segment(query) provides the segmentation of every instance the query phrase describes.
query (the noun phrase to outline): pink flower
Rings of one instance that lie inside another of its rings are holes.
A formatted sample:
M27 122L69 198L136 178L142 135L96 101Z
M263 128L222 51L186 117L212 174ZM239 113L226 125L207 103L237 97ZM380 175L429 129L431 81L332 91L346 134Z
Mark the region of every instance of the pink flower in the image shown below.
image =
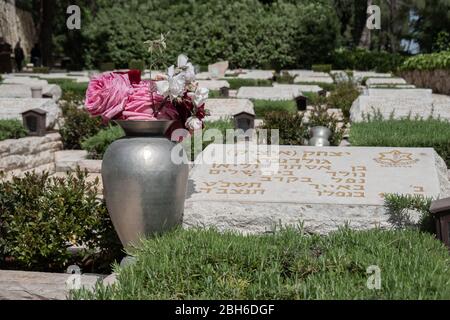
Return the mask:
M86 94L85 106L89 113L95 116L102 116L103 120L108 121L116 117L120 116L127 102L129 93L132 93L132 86L127 74L118 74L110 72L100 75L92 79L89 84Z

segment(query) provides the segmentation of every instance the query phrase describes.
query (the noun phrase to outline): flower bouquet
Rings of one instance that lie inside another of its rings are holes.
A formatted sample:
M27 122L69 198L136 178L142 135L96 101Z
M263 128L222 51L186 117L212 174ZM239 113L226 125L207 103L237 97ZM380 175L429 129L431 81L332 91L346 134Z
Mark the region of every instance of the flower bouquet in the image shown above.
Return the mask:
M111 120L140 121L170 120L176 122L176 129L185 128L191 132L202 128L205 115L205 103L208 97L208 89L199 87L195 80L195 72L192 64L185 55L178 55L177 66L168 67L167 74L158 76L156 80L142 80L140 70L131 70L127 72L109 72L101 74L91 79L86 93L85 106L88 112L94 116L101 116L105 124Z

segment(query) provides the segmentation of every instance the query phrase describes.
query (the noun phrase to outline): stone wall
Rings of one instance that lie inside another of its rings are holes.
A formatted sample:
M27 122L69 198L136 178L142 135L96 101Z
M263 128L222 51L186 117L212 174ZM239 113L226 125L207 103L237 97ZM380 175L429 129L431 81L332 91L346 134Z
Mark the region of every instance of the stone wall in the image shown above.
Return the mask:
M400 72L400 76L404 78L407 82L413 84L419 88L428 88L432 89L434 93L438 93L443 94L450 95L450 70L413 70L411 71L404 71Z
M37 39L36 27L33 20L31 13L15 7L15 0L0 0L0 36L4 37L6 41L14 48L20 37L22 47L26 55L29 56L32 48Z
M55 171L55 152L62 149L62 143L59 133L52 133L42 137L28 137L20 139L13 139L0 141L0 170L6 173L8 177L14 175L22 176L25 172L34 170L38 172L49 171L52 173Z

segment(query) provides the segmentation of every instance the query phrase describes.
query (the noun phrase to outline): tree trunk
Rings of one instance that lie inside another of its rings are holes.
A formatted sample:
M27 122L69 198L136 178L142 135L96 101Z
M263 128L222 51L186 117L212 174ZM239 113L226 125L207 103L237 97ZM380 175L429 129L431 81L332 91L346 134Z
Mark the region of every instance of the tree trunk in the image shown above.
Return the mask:
M359 47L365 48L366 49L370 49L371 45L371 29L370 31L367 27L367 23L365 23L364 26L359 43ZM367 0L367 8L372 5L373 1L371 0Z
M40 0L40 8L41 12L40 17L40 35L39 39L42 58L42 63L44 66L51 67L53 62L52 56L53 54L53 26L54 10L56 5L55 0Z

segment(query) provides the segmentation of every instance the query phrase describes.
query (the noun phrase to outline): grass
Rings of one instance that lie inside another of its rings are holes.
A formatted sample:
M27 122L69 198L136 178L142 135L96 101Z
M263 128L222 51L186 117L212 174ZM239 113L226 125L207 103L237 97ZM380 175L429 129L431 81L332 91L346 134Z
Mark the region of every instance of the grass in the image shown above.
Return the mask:
M254 86L272 87L272 81L270 80L256 79L251 79L231 78L225 78L222 80L227 80L230 85L230 90L237 90L241 87Z
M257 118L264 118L266 114L272 112L281 111L292 113L297 113L297 106L295 101L291 100L282 101L260 100L252 100L254 105L254 110Z
M130 252L137 258L136 263L122 269L116 266L115 270L118 274L118 283L110 288L99 284L94 293L86 291L75 291L73 298L78 299L219 299L267 299L443 299L450 299L450 257L446 248L431 235L412 230L398 231L353 231L346 228L326 236L308 236L297 230L286 230L270 235L255 235L247 236L231 233L221 234L213 230L178 230L160 237L144 240L140 247ZM381 272L381 288L377 290L369 289L367 285L370 275L367 271L370 266L377 266Z
M87 150L91 159L102 159L104 154L111 143L120 138L124 136L123 130L118 126L114 126L110 125L108 128L100 130L97 134L93 136L88 138L81 143L82 149Z
M68 101L82 101L85 99L86 91L88 87L88 83L78 83L73 80L69 79L47 79L49 84L55 84L60 86L63 92L62 99Z
M21 121L17 120L0 120L0 141L2 141L8 139L18 139L27 136L27 131L24 127Z
M450 123L439 119L430 119L416 120L408 119L396 120L390 119L388 120L376 118L378 119L357 123L353 123L350 132L350 143L354 146L370 146L401 147L434 148L439 155L444 159L448 166L450 166Z

